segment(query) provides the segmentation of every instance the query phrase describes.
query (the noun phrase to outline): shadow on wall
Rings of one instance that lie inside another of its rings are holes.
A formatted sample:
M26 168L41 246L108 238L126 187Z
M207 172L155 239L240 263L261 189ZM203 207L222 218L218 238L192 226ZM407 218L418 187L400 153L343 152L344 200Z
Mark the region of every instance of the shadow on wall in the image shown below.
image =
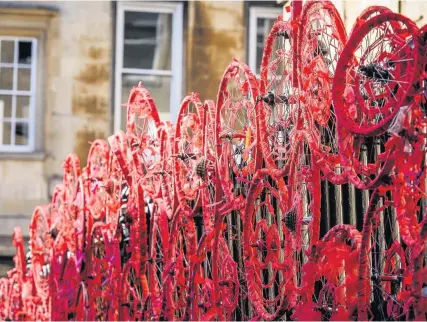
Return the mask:
M194 92L199 93L202 99L215 99L218 91L218 85L228 64L231 62L233 57L240 59L244 58L243 18L243 2L241 11L231 12L228 9L228 16L233 19L234 24L232 29L224 29L218 22L214 20L216 11L217 12L225 9L221 7L221 2L213 3L199 1L194 2L195 10L195 17L193 23L197 24L194 28L192 39L189 39L190 60L189 67L187 78L187 88Z

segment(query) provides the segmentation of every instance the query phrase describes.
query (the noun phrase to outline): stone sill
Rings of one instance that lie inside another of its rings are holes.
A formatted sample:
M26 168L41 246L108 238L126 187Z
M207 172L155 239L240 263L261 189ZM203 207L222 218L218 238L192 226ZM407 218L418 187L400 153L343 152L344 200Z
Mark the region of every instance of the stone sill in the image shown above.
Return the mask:
M44 161L46 158L46 153L42 152L19 153L4 152L0 152L0 162L1 160L12 161Z

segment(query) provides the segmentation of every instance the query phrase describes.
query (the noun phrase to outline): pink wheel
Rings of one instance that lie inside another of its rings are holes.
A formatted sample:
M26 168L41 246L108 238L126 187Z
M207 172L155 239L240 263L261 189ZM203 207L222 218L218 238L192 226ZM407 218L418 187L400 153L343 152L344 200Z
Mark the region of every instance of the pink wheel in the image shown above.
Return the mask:
M274 171L266 169L260 169L254 177L249 192L245 210L246 215L243 233L243 253L245 268L245 275L248 286L248 292L249 298L257 314L264 320L274 320L283 315L295 296L295 283L292 272L294 271L292 238L289 229L284 225L280 214L288 212L288 198L287 189L283 180L274 177ZM276 205L277 209L272 205Z
M56 185L53 193L51 202L50 207L50 222L52 227L50 227L51 229L60 230L62 227L64 220L63 215L65 208L65 187L63 184L60 184Z
M388 196L375 189L371 196L370 204L365 214L362 235L362 241L359 258L359 267L357 288L358 300L357 298L358 319L372 318L376 320L381 318L386 319L400 319L403 312L404 302L407 298L413 277L410 269L407 269L407 257L402 246L399 241L399 228L392 207L392 203Z
M113 307L117 307L115 292L119 290L115 286L117 285L115 281L119 278L120 264L120 252L118 242L113 239L108 225L98 222L93 225L91 236L91 242L87 253L88 257L88 271L87 290L91 300L89 310L96 320L109 320L114 319L114 311Z
M190 294L193 294L189 307L189 315L191 320L199 320L203 321L214 320L231 320L238 304L239 296L239 282L237 266L230 254L223 238L217 239L217 232L211 231L205 233L201 236L190 272Z
M87 206L92 209L92 215L96 221L104 218L106 214L105 202L107 198L108 192L106 191L106 187L108 179L108 172L110 156L110 151L106 141L98 139L93 142L90 149L88 157L88 179L91 181L88 195L86 200L88 204Z
M9 317L8 310L9 295L10 287L9 283L10 284L8 279L4 277L5 278L0 278L0 318L1 320L5 320Z
M9 291L8 306L7 310L9 319L14 320L18 320L18 317L21 312L23 306L22 297L22 287L23 283L20 280L19 275L16 269L8 272L9 284L10 289Z
M67 203L70 207L70 211L73 211L72 207L76 198L78 190L78 181L81 174L80 161L77 155L72 153L67 156L62 165L64 172L63 183L65 187L65 196Z
M212 311L206 312L204 318L208 319L212 318L214 312L217 320L248 320L256 317L256 312L250 308L250 303L247 283L245 278L243 246L243 232L245 225L244 209L246 204L246 200L241 195L229 202L223 203L216 205L215 220L213 227L213 239L211 248L212 256L206 260L211 261L212 269L212 281L214 285L212 298L212 302L215 306Z
M298 291L300 295L300 300L296 308L292 318L299 320L351 320L357 308L357 283L358 261L361 244L361 234L355 227L348 225L336 225L308 252L308 259L302 268L303 273L302 278L301 285Z
M49 275L43 272L43 266L50 266L50 247L52 246L50 233L49 229L50 225L49 217L48 206L37 206L33 213L30 225L30 241L29 243L31 251L31 267L35 284L37 296L45 300L50 296L49 291Z
M128 262L124 267L122 273L120 293L119 320L124 321L142 321L146 320L144 316L146 310L145 306L146 302L146 298L144 298L144 291L142 283L138 273L139 269L136 267L137 263Z
M260 72L260 91L264 98L264 102L259 109L260 113L259 119L260 133L260 145L266 165L270 168L283 168L287 161L289 145L289 134L294 126L293 113L298 100L294 86L295 82L293 78L296 67L295 46L294 41L296 37L291 21L283 21L281 15L275 23L272 28L265 43Z
M200 176L197 172L197 168L202 161L203 153L203 115L202 105L196 93L192 93L183 99L178 116L172 156L175 160L174 178L178 200L182 211L190 214L195 206L198 199L198 192L202 185L202 180Z
M14 228L13 239L13 245L14 245L16 249L16 253L13 259L15 264L15 268L18 276L19 276L20 282L24 283L26 280L26 263L24 249L24 243L23 238L22 231L20 227L16 227Z
M127 135L130 142L131 151L133 152L135 171L133 175L139 176L146 195L155 198L160 192L160 179L157 173L159 169L160 145L158 135L158 129L161 125L157 108L150 93L139 82L138 86L133 88L130 94L127 106Z
M51 298L51 306L55 309L51 311L51 320L65 320L75 316L77 295L78 294L79 284L81 281L81 277L78 271L76 259L74 255L68 252L67 256L61 257L62 263L54 260L51 265L51 270L49 273L51 280L50 290ZM53 256L58 255L58 253L52 252Z
M106 222L109 226L110 231L114 234L116 233L119 220L119 212L122 205L122 190L126 183L125 177L122 171L119 160L116 154L110 153L110 159L108 163L108 178L105 185L106 197L105 203L106 207Z
M385 132L401 108L409 103L414 93L413 85L418 81L422 61L420 54L421 46L418 27L411 21L402 15L386 12L372 18L358 28L358 32L352 34L339 59L333 83L333 100L337 117L339 124L351 132L363 136L376 136Z
M257 126L258 120L256 110L259 103L258 98L259 94L258 83L255 77L248 67L243 62L235 61L228 65L221 80L217 97L216 114L216 145L217 149L216 154L218 162L218 178L220 179L223 191L227 201L233 201L233 195L245 194L250 187L246 180L261 166L261 151L259 147L260 142L258 137ZM237 184L233 188L233 181L235 177Z
M181 213L173 217L170 228L169 243L169 251L166 263L163 270L164 278L164 290L165 310L164 315L167 320L181 320L188 319L188 298L190 295L190 266L193 261L193 257L196 252L197 244L195 226L193 218L188 217Z
M76 200L76 209L77 207L76 216L73 225L75 229L75 240L76 250L75 254L79 271L83 268L82 266L84 262L84 253L86 248L89 244L89 240L90 232L92 228L93 220L90 209L88 208L88 204L90 184L88 177L89 177L88 172L89 172L88 168L84 168L78 182L78 190Z
M203 106L205 117L204 124L204 141L203 145L204 155L197 167L196 171L202 180L203 181L201 194L202 200L202 211L204 231L210 231L214 229L215 215L215 210L222 200L221 199L221 185L217 175L217 166L215 132L216 127L215 118L215 104L211 99L204 102Z
M120 284L121 291L119 309L119 319L146 319L149 293L149 285L148 281L149 269L149 230L147 226L147 219L144 210L145 206L144 193L141 186L135 184L130 187L129 197L127 205L128 219L129 239L122 255L124 266L122 270L122 276Z
M346 174L340 165L338 135L336 131L337 125L334 108L332 104L332 85L338 60L347 40L345 27L334 5L328 1L309 1L304 7L301 19L301 27L298 36L298 51L300 55L299 70L300 86L305 107L313 121L313 132L319 132L319 140L313 140L310 147L318 160L317 164L321 167L327 179L334 184L343 184L347 182Z
M151 220L150 243L150 257L151 261L149 267L149 285L150 289L149 308L149 312L155 320L159 320L162 315L163 297L164 299L164 280L165 276L164 271L165 264L168 262L169 244L169 234L168 219L166 211L162 210L159 206L155 200L154 202Z
M239 270L238 263L233 259L226 241L223 236L224 232L224 228L217 227L212 241L211 255L212 275L211 285L207 285L207 290L213 289L211 296L211 302L216 310L209 310L202 315L202 320L212 319L212 315L216 312L216 319L230 321L238 318L237 312L240 311L240 316L244 316L245 309L239 306L242 302L240 296L244 297L241 287L243 283L239 281L244 272ZM206 294L206 291L201 294Z
M109 143L112 151L115 155L119 166L128 185L132 184L132 178L131 174L133 173L134 169L133 159L132 157L131 150L128 145L128 141L125 133L121 130L116 133L108 138Z
M161 144L160 151L162 163L162 167L160 171L161 176L162 196L164 203L165 210L169 219L171 219L177 207L177 193L175 193L175 184L173 172L174 172L174 164L175 160L171 157L173 153L174 139L174 133L175 131L172 124L167 123L159 129L159 136Z
M425 145L425 138L418 138L416 142L412 142L411 149L413 150L409 153L405 153L403 145L406 145L404 140L401 148L397 154L394 172L391 176L392 180L392 186L388 188L392 191L393 199L393 205L395 209L397 220L399 224L399 233L404 243L409 247L411 247L419 243L419 238L423 239L427 234L422 230L424 225L425 220L422 215L422 210L421 201L425 198L426 176L427 175L424 167L425 159L425 154L421 147Z
M142 147L141 145L147 144L150 142L144 142L148 135L153 137L157 135L155 132L151 133L149 130L151 126L157 127L160 125L160 121L157 108L150 93L140 83L131 90L127 105L127 134L135 139L139 143L138 148Z
M350 33L348 34L352 35L354 31L355 31L365 22L373 17L382 13L390 12L392 11L388 8L383 6L370 6L364 10L356 19L355 23L354 23Z

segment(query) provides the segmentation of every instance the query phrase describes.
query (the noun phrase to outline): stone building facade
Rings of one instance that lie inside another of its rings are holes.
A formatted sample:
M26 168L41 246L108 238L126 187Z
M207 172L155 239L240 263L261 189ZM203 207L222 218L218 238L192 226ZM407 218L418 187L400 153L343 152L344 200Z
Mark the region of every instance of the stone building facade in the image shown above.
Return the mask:
M264 39L276 17L283 12L284 1L130 1L100 1L0 2L0 261L14 254L10 238L14 225L20 225L27 235L29 219L35 205L48 203L55 184L61 180L62 171L61 164L66 155L73 150L85 164L90 144L95 138L105 138L114 131L122 127L125 121L123 104L131 87L140 81L152 92L163 119L175 120L180 101L190 91L198 92L202 100L216 97L219 81L227 64L234 58L246 61L256 74L260 62ZM403 0L375 0L375 4L385 5L397 12L402 12L421 25L427 20L421 14L427 6L427 2ZM338 9L345 21L346 27L350 28L360 12L374 2L365 0L335 1Z

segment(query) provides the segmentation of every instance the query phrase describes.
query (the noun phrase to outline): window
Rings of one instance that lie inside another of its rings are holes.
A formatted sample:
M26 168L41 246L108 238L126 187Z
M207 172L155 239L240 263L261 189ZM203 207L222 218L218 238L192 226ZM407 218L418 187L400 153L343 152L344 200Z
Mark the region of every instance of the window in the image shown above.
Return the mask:
M35 113L36 91L35 87L37 58L37 40L34 38L10 37L0 36L0 152L33 152L35 145Z
M121 105L127 101L131 89L141 81L143 86L151 93L156 103L161 119L174 121L177 115L181 99L182 67L182 47L183 39L182 4L172 3L136 3L118 3L117 17L115 93L115 105L114 130L124 129L126 124L126 109Z
M260 67L263 53L264 45L266 39L272 27L278 16L283 14L283 8L250 7L249 30L249 66L254 73L259 77L260 71Z

